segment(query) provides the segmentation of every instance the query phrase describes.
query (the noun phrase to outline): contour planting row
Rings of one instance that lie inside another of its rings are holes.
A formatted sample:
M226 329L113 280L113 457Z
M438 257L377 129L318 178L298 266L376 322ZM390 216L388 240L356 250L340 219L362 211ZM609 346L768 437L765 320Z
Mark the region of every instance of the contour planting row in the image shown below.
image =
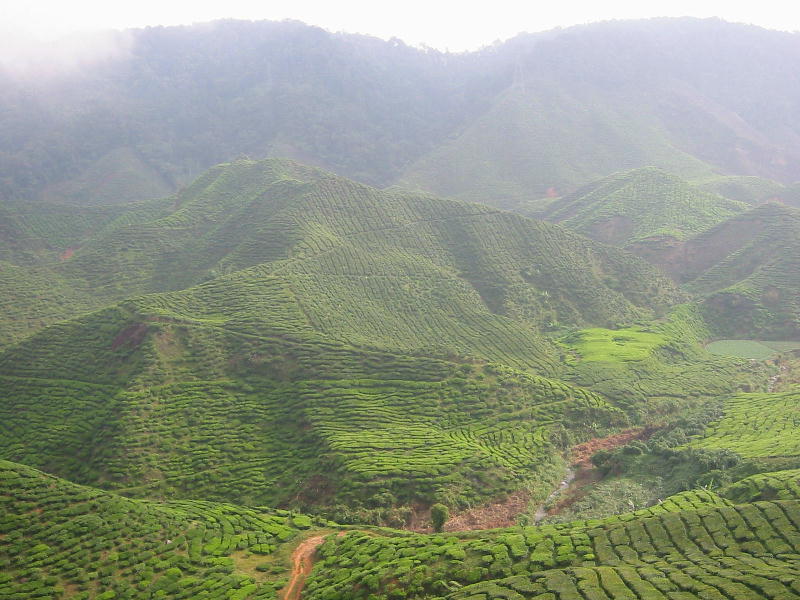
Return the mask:
M800 598L800 503L794 501L768 502L730 506L712 496L691 501L686 497L648 510L650 514L634 513L604 520L460 535L416 536L408 538L373 538L356 532L340 538L330 536L321 548L319 561L307 585L307 598L332 600L350 598L454 598L476 600L528 598L586 600L595 598L665 600L787 598Z
M800 415L797 408L800 397L800 391L795 390L790 392L769 394L763 393L742 394L726 399L724 407L725 413L722 419L709 425L704 435L691 443L692 447L713 449L722 448L733 451L746 458L791 457L800 456Z
M264 509L250 509L206 502L157 503L133 500L69 483L18 464L1 461L0 466L0 502L3 506L0 521L0 597L19 600L40 597L67 597L88 599L139 598L274 599L285 578L268 577L267 555L311 525L309 517Z
M560 455L572 443L626 423L625 415L591 392L496 365L450 364L437 380L346 379L292 382L261 378L195 381L127 390L74 382L6 377L9 392L0 404L6 430L0 445L0 457L24 461L85 483L122 490L128 495L170 498L200 497L253 504L315 506L342 503L358 507L365 503L380 507L445 501L452 506L468 506L532 485L539 494L550 488L564 470ZM437 374L433 364L424 369L408 376L425 377ZM171 365L173 375L187 365Z

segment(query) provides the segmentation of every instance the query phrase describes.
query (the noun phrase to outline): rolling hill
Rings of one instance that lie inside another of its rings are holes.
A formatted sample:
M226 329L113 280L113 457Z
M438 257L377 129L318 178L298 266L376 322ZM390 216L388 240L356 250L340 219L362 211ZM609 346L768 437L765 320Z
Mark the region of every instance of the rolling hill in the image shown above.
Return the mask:
M800 282L798 275L800 211L779 203L766 203L732 218L655 256L649 258L684 283L685 288L703 298L704 315L719 337L734 338L795 339L800 337L800 307L798 301Z
M681 599L692 600L711 597L794 598L800 596L797 586L798 500L792 499L735 504L710 491L684 492L646 509L605 519L546 526L431 535L369 529L348 532L337 525L295 513L199 501L155 502L130 499L67 482L21 465L4 461L0 463L0 500L5 508L1 522L0 555L4 565L0 591L8 597L141 598L160 597L182 598L279 599L289 579L289 551L301 549L301 540L324 539L302 598L468 598L472 600L568 597Z
M302 538L313 522L308 516L262 508L258 509L196 501L162 503L127 499L114 494L80 486L15 463L0 460L0 500L4 509L0 521L0 560L4 566L0 581L0 595L9 598L94 598L104 600L116 598L248 598L275 599L288 578L288 568L280 558L280 550Z
M684 240L745 211L749 206L695 188L681 178L651 167L616 174L593 183L549 205L534 216L561 224L584 235L615 246L626 247L640 254L647 248Z
M568 231L488 208L397 191L381 191L291 162L276 160L236 162L214 168L172 199L154 205L156 219L142 218L138 205L57 260L31 265L23 271L9 266L8 277L20 276L19 290L34 288L48 298L62 289L85 300L75 308L96 307L139 294L182 289L227 274L254 269L246 278L276 278L291 288L314 327L354 341L403 346L402 339L415 338L407 348L417 350L429 344L443 345L460 326L444 324L464 312L488 322L518 322L528 337L537 337L533 329L558 323L612 325L658 313L680 297L654 269L624 253L596 245ZM16 322L33 320L36 307L11 300L3 322L9 328ZM419 338L431 325L440 329L433 338ZM430 325L417 327L413 319L426 319ZM393 292L403 289L405 300ZM49 279L59 285L41 285Z
M797 182L800 36L711 20L656 19L603 23L514 38L477 52L455 55L285 22L222 22L120 32L114 38L125 51L72 72L0 71L0 595L10 599L439 600L743 600L800 598L800 458L796 348L800 333L800 217ZM710 355L703 344L718 337L759 338L761 353L745 359L746 341L722 340ZM503 529L464 531L478 522Z
M0 410L6 417L1 456L52 471L81 482L148 496L216 499L315 507L370 519L404 522L412 505L446 498L452 505L468 505L540 482L533 496L544 493L561 472L563 444L627 423L630 416L596 393L557 380L567 376L562 358L569 351L543 332L564 325L614 327L655 318L683 296L650 266L623 251L594 243L565 229L483 206L396 191L379 191L297 163L273 160L222 164L161 205L152 219L118 217L62 260L38 263L23 271L44 289L60 292L44 275L52 272L70 293L99 309L50 325L9 345L0 356L0 372L6 390ZM726 374L725 390L741 385L735 362L706 357L710 362L695 370L694 360L674 359L676 372L699 378L712 362ZM620 381L659 377L661 361L655 358L645 376L622 368ZM39 301L30 306L13 304L4 324L43 308Z
M704 318L711 327L711 337L738 338L793 339L799 337L797 297L800 293L800 282L797 278L798 236L798 211L782 199L791 197L790 188L769 186L769 193L758 196L743 194L753 205L725 198L704 188L727 189L719 179L715 185L696 185L658 169L650 167L621 173L596 181L567 196L544 203L532 202L518 206L521 212L556 222L599 241L622 247L654 264L668 274L702 305ZM751 190L763 189L764 180L748 181Z

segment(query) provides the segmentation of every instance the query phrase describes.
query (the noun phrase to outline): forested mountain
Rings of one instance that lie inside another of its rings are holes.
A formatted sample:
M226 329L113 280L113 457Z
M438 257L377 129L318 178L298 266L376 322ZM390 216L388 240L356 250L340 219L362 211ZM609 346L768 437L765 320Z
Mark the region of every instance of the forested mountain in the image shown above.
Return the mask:
M583 183L619 171L653 164L686 177L707 177L713 172L767 177L791 184L796 178L800 47L797 36L711 20L662 20L605 23L519 37L474 53L446 54L360 36L333 34L297 23L225 21L190 27L151 28L121 33L115 58L56 76L6 74L0 81L0 161L2 192L6 197L28 200L39 197L91 204L164 196L212 165L242 155L292 157L374 185L399 184L501 206L574 190Z

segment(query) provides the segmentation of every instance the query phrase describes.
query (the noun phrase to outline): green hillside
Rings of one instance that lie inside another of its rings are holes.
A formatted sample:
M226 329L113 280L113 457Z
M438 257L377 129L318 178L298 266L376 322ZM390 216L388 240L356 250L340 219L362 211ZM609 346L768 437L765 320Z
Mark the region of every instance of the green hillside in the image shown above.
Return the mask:
M624 361L589 359L557 335L568 326L644 327L682 296L650 266L623 251L597 244L562 228L482 206L394 191L385 193L290 161L242 161L217 167L172 200L170 215L106 228L63 261L25 270L49 269L70 292L96 303L156 290L50 326L8 346L0 356L0 373L7 391L0 405L5 421L0 456L49 470L81 483L99 485L137 496L201 498L327 510L339 520L405 523L436 500L464 508L529 487L531 499L542 498L564 471L562 455L567 445L688 402L759 385L760 372L743 361L709 356L698 346L702 323L684 308L654 326L653 342ZM13 306L18 313L48 305ZM607 329L611 345L622 334Z
M288 557L283 549L297 543L313 523L309 517L295 513L198 501L160 503L127 499L111 493L76 485L18 464L0 460L0 565L0 596L11 599L34 598L63 598L109 600L116 598L158 598L277 599L277 592L288 580Z
M88 207L77 204L26 202L0 200L0 260L13 264L29 266L42 263L56 263L67 259L79 248L92 239L133 223L155 219L169 213L169 203L162 200L92 207Z
M553 81L541 82L532 76L533 81L517 83L496 99L492 107L457 135L418 160L407 169L397 183L406 187L429 190L437 194L513 209L520 203L569 192L584 183L620 170L654 165L685 176L704 177L712 173L711 167L677 148L657 120L634 109L638 101L613 91L577 85L573 82Z
M712 494L700 492L642 511L609 519L550 526L520 528L455 535L374 538L360 533L328 538L320 550L320 559L308 583L305 598L403 598L512 599L595 598L664 599L737 598L748 599L800 597L798 556L800 508L797 501L764 502L731 506Z
M436 598L503 599L568 597L673 599L800 597L798 586L800 507L796 498L735 504L709 491L685 492L643 510L603 519L542 526L427 535L388 530L344 531L331 523L288 512L199 501L156 502L131 499L68 482L15 463L1 461L0 466L0 500L4 508L0 524L1 593L8 598L163 598L278 599L290 578L290 554L306 539L325 537L301 597L333 599Z
M631 248L647 255L647 246L667 244L692 237L733 216L743 212L748 208L744 203L728 200L715 194L701 191L680 178L655 168L647 167L610 176L587 186L551 204L539 217L562 224L587 236L612 245Z
M800 182L800 76L788 66L800 62L799 34L689 18L608 22L520 36L478 51L454 54L303 25L233 20L116 32L106 41L125 50L57 75L0 69L0 600L800 600Z
M800 499L800 469L790 469L781 471L762 473L745 478L725 487L721 492L725 497L737 502L749 502L761 500L773 500L777 499L784 500L795 500Z
M661 311L679 294L653 268L621 252L593 244L565 230L487 208L401 192L383 192L288 161L241 161L215 168L167 203L172 208L166 216L145 220L140 212L125 213L77 248L66 259L20 271L21 289L41 290L45 298L58 294L63 281L70 294L84 298L71 314L139 294L181 289L253 266L253 272L236 276L236 281L269 279L299 301L299 308L315 328L352 342L418 351L436 345L463 355L472 351L452 337L469 321L477 328L506 327L505 337L536 339L535 329L559 324L617 325ZM39 307L8 301L3 326L35 320ZM541 361L528 342L515 341L509 351L523 344L532 361ZM58 285L46 290L36 284L51 277ZM68 309L55 313L52 318L68 316Z
M800 395L798 391L789 392L768 394L745 394L729 398L725 403L725 413L722 419L710 425L702 438L692 442L692 446L699 448L727 448L747 458L800 458L800 442L798 434L800 430L800 420L797 416L797 405Z
M717 337L739 339L746 338L788 340L800 337L800 278L800 246L800 214L797 210L778 203L769 203L754 208L653 257L653 261L685 283L685 288L704 298L703 310Z
M301 318L293 299L255 304L273 308L258 320L246 321L247 313L227 320L201 314L166 312L166 296L145 296L136 314L134 302L51 327L0 355L4 386L2 456L44 468L84 483L100 484L138 495L198 497L277 504L348 506L351 513L374 508L372 518L406 519L408 513L391 513L391 509L443 499L454 505L465 505L539 482L543 493L562 471L561 452L571 439L589 436L592 427L612 427L626 423L626 416L593 393L506 367L459 359L452 362L355 347L317 333ZM158 310L142 311L159 299Z
M787 202L792 193L793 186L785 186L775 181L754 176L730 176L715 177L702 183L697 183L697 187L706 191L718 194L727 198L754 205L773 200L780 199Z
M19 77L0 68L0 197L97 205L160 197L186 184L212 165L242 156L294 158L373 185L411 185L435 193L507 207L551 194L564 195L593 180L623 170L655 165L685 177L754 177L790 184L797 178L798 82L785 65L797 63L800 54L792 34L711 19L688 18L606 22L520 36L475 52L456 54L407 46L401 41L329 32L294 21L262 22L226 20L190 26L133 29L109 37L126 48L108 61L52 77ZM747 182L728 185L738 199L764 197Z

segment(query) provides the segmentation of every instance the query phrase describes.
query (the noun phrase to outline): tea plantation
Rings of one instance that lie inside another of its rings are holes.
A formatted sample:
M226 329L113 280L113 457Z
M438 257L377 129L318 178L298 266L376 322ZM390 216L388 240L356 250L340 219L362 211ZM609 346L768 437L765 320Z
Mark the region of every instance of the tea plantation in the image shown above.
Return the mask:
M301 514L197 501L160 503L127 499L114 494L76 485L15 463L0 460L0 566L0 597L9 599L62 598L106 600L128 598L277 599L276 591L284 585L288 574L283 560L276 560L271 556L298 538L313 524L310 518Z
M747 205L695 187L678 177L652 166L619 173L590 184L563 198L538 216L559 223L595 239L618 246L647 245L659 244L666 240L684 240L748 209Z
M701 600L800 597L800 542L796 468L800 459L796 420L797 392L770 393L777 369L763 362L708 354L703 345L718 334L709 301L697 302L646 261L563 228L491 208L392 189L378 190L290 161L244 159L218 166L169 199L108 207L0 206L0 350L0 598L218 598L227 600L282 599L290 556L310 534L328 537L317 553L301 559L315 565L301 598L325 600L397 598L483 600L491 598ZM563 480L575 444L597 444L635 426L643 439L606 454L618 458L590 473L613 476L637 455L676 478L690 472L691 482L668 489L685 491L633 513L585 521L529 527L526 520ZM666 236L674 224L676 244L715 235L721 218L778 210L759 206L751 211L711 194L700 194L699 217L666 205L656 220L640 219L627 242ZM474 511L485 516L512 501L521 503L493 524L521 522L516 528L430 535L373 526L428 530L432 504L459 518ZM690 204L694 193L661 172L645 169L602 184L626 207L659 180ZM732 460L723 488L714 488L715 451ZM606 216L596 189L585 201ZM711 282L722 262L692 283ZM770 286L758 271L746 280Z
M798 412L798 402L800 402L800 391L796 390L777 394L744 394L733 397L725 401L725 413L722 419L710 425L703 437L692 442L692 446L698 448L727 448L747 458L767 458L800 457L800 416Z
M533 598L544 599L624 598L679 599L734 598L744 600L760 598L800 598L800 504L796 500L732 505L710 493L688 493L647 510L602 520L559 525L478 532L474 534L376 538L357 533L328 538L320 550L320 559L307 586L306 598L452 598L476 600Z

